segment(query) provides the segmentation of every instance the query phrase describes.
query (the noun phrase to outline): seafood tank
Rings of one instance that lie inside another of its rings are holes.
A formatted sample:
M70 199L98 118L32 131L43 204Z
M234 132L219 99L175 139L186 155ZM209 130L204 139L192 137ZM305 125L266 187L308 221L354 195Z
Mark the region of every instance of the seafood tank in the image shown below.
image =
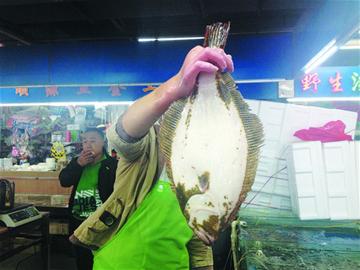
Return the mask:
M240 213L240 217L233 227L233 245L235 261L235 269L266 270L290 269L295 270L314 270L345 269L347 270L360 269L360 220L348 221L332 221L328 220L308 221L302 221L288 213L274 212L243 209Z

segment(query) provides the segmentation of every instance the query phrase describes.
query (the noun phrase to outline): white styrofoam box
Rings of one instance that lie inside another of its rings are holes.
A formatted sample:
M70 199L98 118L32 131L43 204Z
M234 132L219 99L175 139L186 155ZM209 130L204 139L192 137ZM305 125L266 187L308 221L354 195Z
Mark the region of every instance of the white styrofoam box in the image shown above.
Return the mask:
M295 143L291 145L291 149L288 153L287 160L289 176L289 185L291 192L291 199L293 211L297 213L300 219L325 219L329 218L329 213L326 189L326 185L324 171L324 166L322 156L321 142L306 142L304 143Z
M274 194L276 195L285 196L289 197L289 186L288 179L284 179L273 177L261 176L257 176L255 180L251 190L253 191L257 191Z
M356 186L357 194L357 195L359 211L357 219L360 219L360 141L355 141L357 142L351 142L349 143L354 145L350 148L354 150L353 151L355 156L355 173L357 188Z
M259 159L258 167L257 169L257 173L258 175L267 176L271 176L275 171L277 167L277 160L274 160L274 157L270 157L262 155L261 155Z
M291 142L300 142L300 139L299 139L293 135L296 131L301 130L299 129L309 128L309 120L311 116L312 107L308 107L297 105L288 105L286 109L283 128L280 140L280 143L282 147L281 151L279 155L283 156Z
M292 135L298 130L313 127L320 127L330 121L341 120L346 124L346 131L350 131L355 129L357 118L357 113L339 110L320 108L316 107L254 100L246 100L252 112L258 115L264 127L265 138L264 139L264 146L262 147L255 181L252 187L252 191L260 191L266 193L290 197L290 192L289 187L287 170L278 171L287 166L285 159L286 154L292 142L299 142L301 140ZM272 200L275 202L279 202L279 200ZM266 180L273 176L269 181ZM263 187L265 181L267 184ZM353 135L353 132L348 133Z
M283 129L280 142L283 147L279 155L281 157L284 152L289 144L294 142L298 142L302 141L293 135L297 130L310 128L311 127L320 127L331 121L341 120L345 125L345 132L352 136L354 138L357 120L357 113L343 110L321 108L317 107L288 104L286 109Z
M309 123L309 127L318 127L322 126L328 122L332 121L341 120L345 125L345 133L352 136L352 138L354 138L356 129L357 119L358 116L356 112L334 109L328 109L324 108L312 107L310 120Z
M327 190L329 209L330 218L335 220L344 219L355 219L359 217L360 213L358 198L358 180L356 175L355 152L355 147L354 143L350 143L347 141L341 141L339 142L323 143L323 152L325 175L327 186Z
M274 189L275 184L274 181L268 181L269 179L269 177L265 176L257 175L251 189L252 191L261 192L272 193Z
M331 121L342 120L346 127L345 132L354 138L357 120L357 113L343 110L321 108L312 106L307 106L261 101L258 115L264 126L265 139L265 143L262 151L262 155L283 158L290 143L302 141L293 135L297 130L310 128L311 127L320 127Z
M360 189L360 141L353 141L355 142L351 142L349 143L354 144L355 154L356 173L359 186Z
M287 104L282 103L270 102L262 101L260 105L259 113L258 115L263 125L264 131L265 141L261 151L262 155L270 157L280 157L279 154L282 148L280 141L284 123L284 117Z
M290 197L272 194L272 193L250 191L247 196L246 200L244 202L241 207L258 207L271 208L291 211L291 204Z
M289 192L287 171L286 170L286 162L283 158L276 161L273 160L277 158L261 156L259 162L257 172L254 183L252 187L252 191L259 191L288 197L290 196Z

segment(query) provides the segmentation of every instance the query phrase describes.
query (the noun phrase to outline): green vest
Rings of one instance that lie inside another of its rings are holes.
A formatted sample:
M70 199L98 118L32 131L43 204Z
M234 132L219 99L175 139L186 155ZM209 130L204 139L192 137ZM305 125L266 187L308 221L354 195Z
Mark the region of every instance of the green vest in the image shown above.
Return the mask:
M185 218L182 213L175 195L171 188L169 183L159 180L144 200L127 221L117 234L100 249L94 253L94 270L160 270L189 270L189 257L186 245L191 238L193 233L189 227Z
M89 164L85 166L81 175L75 194L74 199L74 203L71 212L74 217L80 220L84 220L92 214L102 203L99 193L98 186L98 176L101 163L106 158L104 154L101 159L97 163L93 164Z

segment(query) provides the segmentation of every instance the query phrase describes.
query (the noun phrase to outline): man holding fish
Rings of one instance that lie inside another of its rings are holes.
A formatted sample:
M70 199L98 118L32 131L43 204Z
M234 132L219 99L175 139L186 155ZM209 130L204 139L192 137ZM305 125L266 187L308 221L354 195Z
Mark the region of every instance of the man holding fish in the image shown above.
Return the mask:
M256 167L256 157L262 133L257 118L250 114L240 95L234 87L235 84L229 74L234 68L231 56L226 54L223 50L229 28L229 24L215 24L214 28L208 29L205 40L207 47L197 46L188 53L178 73L149 94L135 102L107 132L108 139L120 156L113 193L105 203L76 230L70 239L73 243L82 245L94 250L94 269L155 270L192 269L213 269L211 245L220 231L226 227L234 216L251 185ZM195 153L188 148L189 140L200 133L209 138L206 132L189 129L203 124L195 116L210 113L213 105L217 106L214 119L219 121L217 128L224 122L230 128L218 135L223 139L211 140L211 149L205 139L199 141L193 146ZM218 164L218 154L224 154L231 159L223 164L220 169L208 168L208 164ZM165 114L160 130L155 123ZM205 168L200 168L196 162L204 159ZM203 157L196 158L198 144ZM178 176L175 169L179 165L183 168ZM226 183L224 188L213 188L222 183ZM216 113L222 111L224 115L216 118ZM203 104L207 104L208 108L202 109ZM229 139L231 145L225 145ZM200 103L200 110L195 105ZM248 131L254 129L254 134ZM175 131L180 126L181 130Z

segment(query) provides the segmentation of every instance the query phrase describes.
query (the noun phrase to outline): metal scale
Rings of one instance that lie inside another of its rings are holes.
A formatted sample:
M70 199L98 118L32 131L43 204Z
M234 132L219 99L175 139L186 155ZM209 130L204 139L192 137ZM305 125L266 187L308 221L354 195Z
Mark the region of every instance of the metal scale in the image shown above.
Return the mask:
M15 190L15 184L5 179L0 179L0 226L2 225L8 227L17 227L30 222L41 218L40 212L35 208L33 204L14 204Z
M39 211L31 204L15 204L13 208L4 210L0 210L0 224L1 222L7 227L17 227L30 222L41 218L41 215Z

